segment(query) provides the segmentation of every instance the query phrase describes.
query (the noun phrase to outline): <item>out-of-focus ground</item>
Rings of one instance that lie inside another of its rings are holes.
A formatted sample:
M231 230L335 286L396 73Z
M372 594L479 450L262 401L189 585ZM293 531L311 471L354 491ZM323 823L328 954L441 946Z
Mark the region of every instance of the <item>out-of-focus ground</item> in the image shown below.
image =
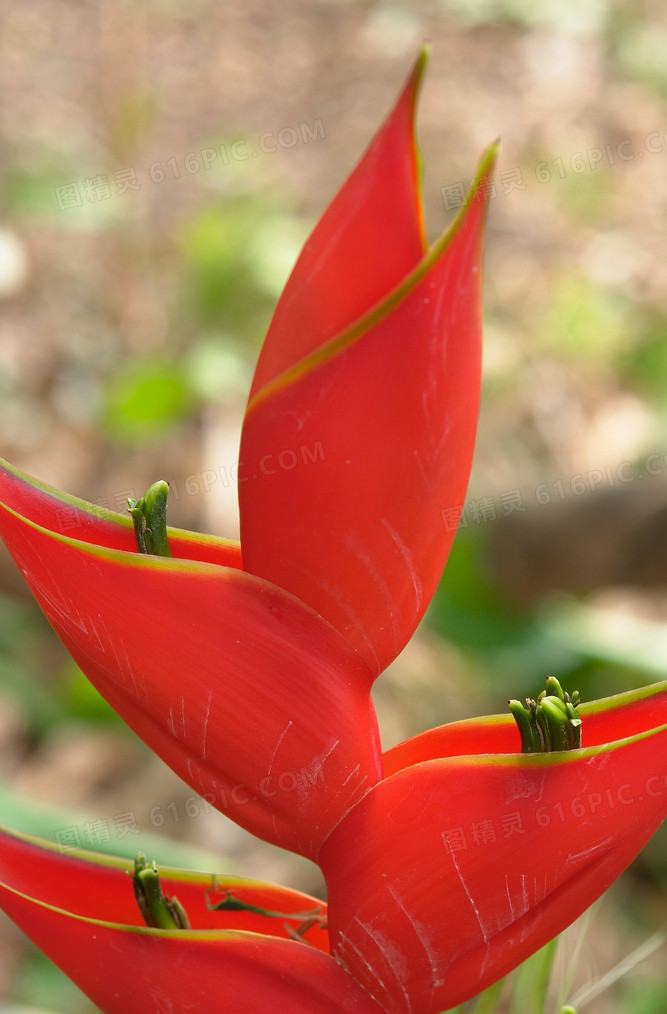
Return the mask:
M4 7L0 46L0 453L24 470L82 497L118 509L160 475L172 480L171 523L233 536L237 531L234 476L245 395L273 306L302 240L379 125L425 38L433 47L419 112L427 228L434 238L454 217L483 146L501 134L503 148L490 209L486 271L486 348L484 397L473 476L454 553L427 624L379 683L376 701L386 745L450 718L503 709L506 698L536 692L550 671L591 698L666 677L667 271L667 9L657 0L563 0L536 5L524 0L422 0L400 3L288 0L282 4L164 0L79 3L32 0ZM79 675L35 609L5 551L0 556L0 774L13 799L0 818L20 824L18 804L62 806L64 826L46 816L43 834L74 827L83 843L130 812L141 827L220 854L220 869L322 891L316 868L254 841L220 815L186 812L190 792L123 728ZM617 887L587 931L577 984L607 971L667 919L665 836L661 835ZM0 925L0 1001L81 1014L92 1008L4 920ZM585 1008L593 1014L652 1014L665 1009L664 948ZM443 524L455 524L454 505L443 504Z

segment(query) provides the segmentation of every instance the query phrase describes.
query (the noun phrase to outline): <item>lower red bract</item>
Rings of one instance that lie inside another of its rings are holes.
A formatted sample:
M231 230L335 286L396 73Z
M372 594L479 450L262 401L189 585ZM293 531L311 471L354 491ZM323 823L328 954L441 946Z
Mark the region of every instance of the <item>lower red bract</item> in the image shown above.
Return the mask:
M391 1014L433 1014L469 999L500 978L571 923L608 888L647 842L667 814L667 724L625 741L561 754L459 757L420 763L386 778L343 820L323 849L320 859L327 881L332 952Z

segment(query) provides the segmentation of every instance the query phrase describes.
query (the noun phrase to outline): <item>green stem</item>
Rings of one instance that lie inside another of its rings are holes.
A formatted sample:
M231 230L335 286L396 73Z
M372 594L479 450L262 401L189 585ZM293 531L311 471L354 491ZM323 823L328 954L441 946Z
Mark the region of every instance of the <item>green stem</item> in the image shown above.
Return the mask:
M543 959L538 968L535 980L533 996L534 1000L534 1009L537 1014L544 1014L548 987L552 972L558 944L558 938L554 938L543 947L540 953Z
M470 1010L470 1014L493 1014L499 1010L499 1003L503 990L505 984L505 980L501 979L483 991L476 999L474 1007Z
M207 908L211 911L246 911L263 916L273 918L281 918L301 922L312 919L322 920L322 914L323 910L321 906L306 912L283 912L266 909L243 901L228 893L221 901L214 903L207 902Z

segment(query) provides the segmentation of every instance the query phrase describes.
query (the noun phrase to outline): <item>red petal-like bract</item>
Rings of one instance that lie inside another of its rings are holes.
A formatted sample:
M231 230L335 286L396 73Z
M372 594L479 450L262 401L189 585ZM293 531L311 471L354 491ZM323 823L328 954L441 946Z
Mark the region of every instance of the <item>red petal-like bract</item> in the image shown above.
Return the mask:
M417 94L428 54L423 50L394 108L359 162L316 225L296 263L278 303L259 357L251 390L251 398L276 377L342 331L383 299L416 266L424 254L425 244L419 190L418 158L414 136L414 113Z
M195 790L252 833L314 859L323 838L382 772L376 718L370 699L371 673L342 637L317 615L281 589L238 570L204 563L142 556L83 543L43 529L5 507L0 507L0 533L50 622L85 674L127 723Z
M458 721L428 730L400 743L383 754L384 777L417 763L462 755L485 754L514 754L520 750L521 740L514 718L508 713ZM583 720L583 747L599 745L630 737L667 723L667 681L593 702L580 704L578 708Z
M29 520L51 531L69 535L82 542L135 553L137 549L133 526L129 516L123 516L62 492L21 472L0 457L0 502ZM169 544L174 557L212 563L225 567L241 568L240 545L236 542L213 536L197 534L168 527Z
M381 1014L381 1010L343 968L321 949L289 939L281 921L246 913L209 913L203 903L211 878L174 872L160 878L167 894L175 894L185 906L194 928L190 931L159 931L141 926L126 865L109 859L58 856L38 843L0 830L0 906L33 941L85 992L104 1014L160 1014L167 1011L201 1014L273 1014L277 1010L303 1014ZM295 892L267 885L223 878L221 884L246 901L264 907L268 901L280 911L309 910L317 900ZM235 925L243 929L208 929L217 926Z
M11 890L29 896L34 902L63 909L75 916L144 927L144 922L136 901L130 877L134 865L124 860L76 849L62 850L54 844L0 826L0 883ZM291 939L286 921L249 911L211 910L207 905L207 899L215 904L229 894L240 901L273 911L301 913L318 909L325 915L326 905L314 897L274 884L237 877L206 874L170 869L160 865L160 880L164 893L170 897L177 897L185 909L193 929L240 930ZM329 951L327 930L317 923L304 932L304 940L326 953ZM294 929L299 923L298 919L291 924Z
M577 751L540 755L501 755L451 758L423 762L398 772L374 787L333 833L319 857L328 883L331 950L390 1014L433 1014L468 1000L513 968L576 919L627 867L667 815L667 724L633 738Z
M365 318L264 387L247 406L240 452L249 479L239 487L244 568L291 591L332 623L357 648L377 674L400 652L422 617L441 576L455 530L449 515L462 503L470 470L478 412L481 350L481 261L487 189L497 150L493 147L485 156L467 204L457 221L408 278ZM374 256L375 237L369 236L369 257Z

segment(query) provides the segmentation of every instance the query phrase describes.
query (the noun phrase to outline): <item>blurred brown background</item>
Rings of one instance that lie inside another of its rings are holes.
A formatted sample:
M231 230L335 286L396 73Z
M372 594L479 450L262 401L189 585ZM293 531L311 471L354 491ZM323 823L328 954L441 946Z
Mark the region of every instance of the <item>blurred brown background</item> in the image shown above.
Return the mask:
M659 2L484 0L221 2L168 0L73 2L29 1L3 10L0 56L0 453L22 469L78 495L119 510L159 475L172 480L171 523L232 535L237 531L234 470L245 396L272 308L303 239L385 115L425 38L433 48L418 115L427 227L432 239L452 221L483 146L500 134L503 148L490 209L486 271L485 389L475 465L455 551L427 625L382 680L377 700L386 745L440 721L503 708L506 697L536 692L551 671L595 697L665 677L667 274L664 237L667 215L667 9ZM3 820L33 827L26 805L57 804L65 816L46 815L38 834L134 811L141 826L219 855L219 868L322 890L316 869L256 844L217 814L186 819L183 802L191 794L122 728L67 659L27 596L4 550L0 556L0 751ZM665 922L667 867L662 836L614 893L588 934L577 980L579 986L605 971ZM86 1011L91 1009L3 921L0 945L0 1010ZM657 1014L665 1005L664 949L585 1008L596 1014Z

